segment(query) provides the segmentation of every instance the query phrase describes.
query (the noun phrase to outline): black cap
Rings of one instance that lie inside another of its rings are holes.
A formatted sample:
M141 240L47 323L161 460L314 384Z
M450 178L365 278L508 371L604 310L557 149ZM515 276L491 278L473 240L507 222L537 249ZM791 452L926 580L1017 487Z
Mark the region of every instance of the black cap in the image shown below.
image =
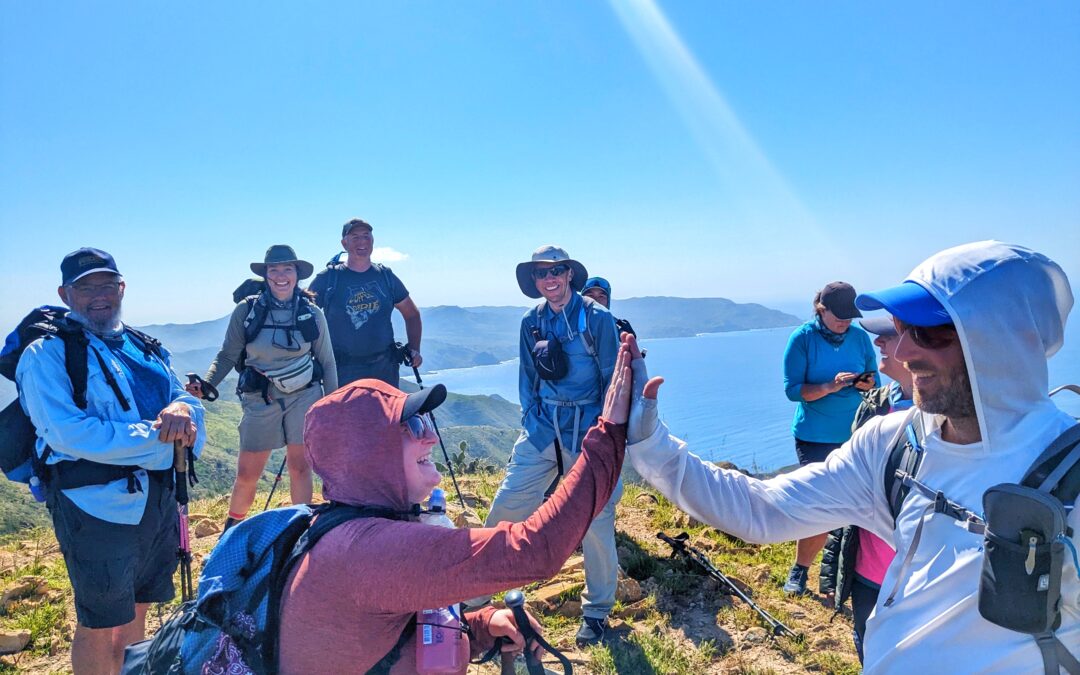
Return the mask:
M856 291L849 283L837 281L826 285L819 294L818 301L840 320L848 320L861 317L861 313L855 304Z
M437 384L432 387L408 394L401 415L400 421L403 422L410 417L419 414L430 412L436 408L446 400L447 390L443 384Z
M351 230L357 227L362 227L367 229L369 233L373 231L373 229L371 225L365 221L359 218L351 219L343 225L342 234L342 238L346 237Z
M61 263L62 285L67 286L79 279L90 274L98 272L108 272L118 275L120 274L113 258L110 254L99 249L86 247L79 249L66 255Z
M876 317L862 319L859 323L862 328L868 332L878 336L889 337L898 335L894 323L890 316L878 316Z

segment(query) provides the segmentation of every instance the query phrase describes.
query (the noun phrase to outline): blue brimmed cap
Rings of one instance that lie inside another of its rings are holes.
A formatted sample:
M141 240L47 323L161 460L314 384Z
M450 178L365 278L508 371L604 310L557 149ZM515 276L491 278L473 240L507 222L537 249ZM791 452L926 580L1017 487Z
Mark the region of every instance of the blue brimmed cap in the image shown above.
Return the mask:
M580 291L583 293L591 288L600 288L604 293L610 297L611 293L610 283L604 278L600 277L589 277Z
M920 326L938 326L952 323L952 319L941 303L924 287L913 281L906 281L898 285L878 291L860 294L856 299L855 304L859 309L868 311L884 309L905 323Z

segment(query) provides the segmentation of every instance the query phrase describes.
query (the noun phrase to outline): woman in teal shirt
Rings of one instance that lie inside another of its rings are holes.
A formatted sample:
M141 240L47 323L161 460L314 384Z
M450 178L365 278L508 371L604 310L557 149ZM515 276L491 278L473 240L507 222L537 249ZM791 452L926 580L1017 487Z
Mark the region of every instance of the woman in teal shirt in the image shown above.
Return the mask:
M855 413L861 401L860 391L866 391L880 384L872 342L864 330L852 325L852 319L862 316L854 303L857 291L849 284L837 281L826 285L814 298L814 318L796 329L789 339L784 356L784 385L787 398L798 403L792 426L799 465L824 461L829 453L849 439ZM805 593L808 568L822 548L827 535L823 534L798 541L795 561L783 589L789 593Z

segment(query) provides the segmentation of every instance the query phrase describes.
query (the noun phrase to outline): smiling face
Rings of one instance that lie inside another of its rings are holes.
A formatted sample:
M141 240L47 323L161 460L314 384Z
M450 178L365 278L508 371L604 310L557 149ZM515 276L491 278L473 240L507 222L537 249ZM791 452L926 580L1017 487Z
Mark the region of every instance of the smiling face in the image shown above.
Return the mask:
M565 303L569 296L570 288L570 282L573 276L573 271L566 263L536 262L533 268L533 278L536 289L546 300L554 305L560 306ZM553 272L549 272L541 278L537 278L539 270L550 270L554 268L558 268L563 270L561 274L557 275Z
M610 299L606 292L602 288L596 287L592 287L582 292L582 295L591 298L606 308L609 308Z
M266 280L273 296L279 300L287 300L292 296L293 292L297 285L297 272L296 265L292 263L282 263L280 264L269 264L266 268Z
M352 228L345 237L340 241L343 248L348 254L351 261L370 261L374 241L372 231L359 225Z
M403 453L404 471L408 496L411 503L422 503L439 484L442 478L432 459L432 451L436 441L435 433L425 426L423 435L418 440L404 423L400 428Z
M969 375L967 369L961 344L959 339L953 339L945 346L934 349L922 347L905 329L898 338L894 353L896 359L902 361L912 377L913 397L916 405L926 413L941 414L949 418L966 418L975 417L976 413Z
M61 286L58 290L60 297L73 313L83 320L93 332L102 333L118 329L120 325L121 304L124 295L125 285L119 275L109 272L95 272L79 279L69 286Z

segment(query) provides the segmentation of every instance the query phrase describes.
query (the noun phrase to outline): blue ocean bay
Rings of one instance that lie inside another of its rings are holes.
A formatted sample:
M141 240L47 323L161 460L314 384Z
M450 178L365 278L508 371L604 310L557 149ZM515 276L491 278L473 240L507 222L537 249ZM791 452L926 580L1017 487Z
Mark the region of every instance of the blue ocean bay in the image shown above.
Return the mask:
M759 471L775 470L796 463L790 428L795 404L787 400L782 389L782 354L792 328L782 328L701 335L696 337L644 340L650 375L662 375L666 381L660 392L660 414L674 434L688 442L693 452L712 461L730 461L743 468ZM425 383L442 382L451 391L464 394L496 394L517 404L517 359L495 365L442 371L425 376ZM1080 382L1080 327L1071 326L1063 349L1050 361L1050 386ZM1080 415L1080 396L1064 391L1055 398L1059 406L1074 415Z

